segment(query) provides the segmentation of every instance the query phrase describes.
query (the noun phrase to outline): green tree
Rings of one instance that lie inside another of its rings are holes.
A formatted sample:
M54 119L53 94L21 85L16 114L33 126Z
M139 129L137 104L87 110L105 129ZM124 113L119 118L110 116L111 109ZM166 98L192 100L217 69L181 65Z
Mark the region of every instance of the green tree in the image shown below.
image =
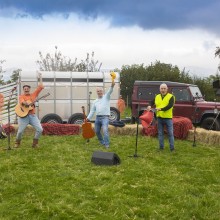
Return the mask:
M203 95L205 95L206 100L213 101L214 99L218 99L215 94L215 92L212 86L212 81L219 79L219 74L209 76L205 78L195 76L191 76L189 72L187 72L184 68L181 72L178 67L170 64L167 64L156 61L155 63L151 63L149 66L144 67L144 64L138 65L135 64L131 66L123 66L121 72L121 93L124 98L128 98L129 104L131 104L131 98L133 90L133 85L135 80L152 81L170 81L186 83L193 84L197 85L200 89Z
M124 98L128 97L129 104L131 104L131 97L133 90L133 85L135 81L135 80L146 81L176 81L178 82L180 78L184 79L186 81L190 78L188 73L186 73L184 69L181 73L179 69L179 68L170 64L167 64L156 61L155 63L151 63L150 65L145 67L143 64L139 65L135 64L130 66L126 65L122 67L121 74L121 93Z
M188 70L186 73L185 68L180 72L179 77L179 81L178 79L179 82L192 84L193 82L193 80L191 76L190 75L189 71Z
M220 47L216 47L215 53L215 57L219 57L220 59ZM218 68L220 71L220 65L219 63Z
M11 76L10 75L10 80L6 81L3 80L3 75L5 72L2 67L2 64L7 61L3 60L0 60L0 85L5 85L13 82L17 82L19 75L19 71L20 73L21 69L14 70Z
M209 83L206 79L207 78L202 78L197 76L193 76L193 84L197 85L200 89L201 92L205 98L205 99L210 100L213 98L214 92L213 94L213 89L211 87Z
M147 80L156 81L175 81L179 80L180 72L179 68L176 66L171 65L173 64L167 64L159 62L161 61L156 61L153 65L151 62L151 65L147 67L148 77L147 75Z
M213 82L217 80L220 80L220 76L219 73L214 74L216 75L210 75L210 76L206 78L207 84L208 82L208 88L209 86L210 90L208 93L206 92L205 94L209 94L208 97L211 96L211 99L208 99L213 101L215 101L213 100L220 101L220 97L216 96L217 89L213 88Z
M10 80L6 82L8 83L6 84L10 83L19 81L18 80L20 71L22 70L20 69L15 69L17 70L13 70L13 72L11 76L10 75Z
M217 55L220 59L220 47L216 47L215 54L216 57Z
M139 65L137 64L135 64L130 66L128 65L123 65L120 73L120 77L121 85L120 84L121 90L121 94L125 100L125 97L127 102L128 100L128 106L131 102L131 98L133 90L133 85L136 79L137 80L146 80L146 70L143 64Z
M45 57L43 56L42 52L39 52L40 60L35 61L39 67L40 71L65 71L82 72L86 72L86 71L90 72L99 71L101 67L101 65L98 61L94 59L94 52L92 52L91 57L91 59L88 52L85 60L81 60L78 64L77 62L77 58L76 57L73 61L71 58L61 55L63 54L59 51L57 46L55 46L55 52L53 56L53 54L47 53ZM99 67L97 67L98 65L99 63Z

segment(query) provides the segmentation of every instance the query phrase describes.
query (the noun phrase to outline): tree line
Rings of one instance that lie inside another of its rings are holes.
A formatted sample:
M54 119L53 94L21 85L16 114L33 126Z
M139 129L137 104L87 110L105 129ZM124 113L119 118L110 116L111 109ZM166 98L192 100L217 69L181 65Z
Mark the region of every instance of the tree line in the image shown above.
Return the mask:
M213 81L220 79L220 75L217 73L208 77L191 76L189 72L184 69L180 70L177 66L173 66L172 64L168 64L162 63L158 61L149 65L144 67L144 64L139 65L135 64L130 66L124 65L120 71L121 83L121 94L123 98L128 97L128 104L131 104L131 97L133 90L133 85L135 80L146 81L169 81L193 84L197 85L200 89L206 100L211 101L217 100L220 101L219 97L217 97L214 90L212 85Z
M121 94L124 98L128 96L128 104L132 103L131 102L131 98L133 86L135 80L152 81L169 81L186 83L193 84L197 85L200 89L202 93L208 101L220 100L219 97L216 97L215 91L212 87L213 81L220 79L220 75L217 73L213 75L206 77L201 77L193 75L184 69L180 70L178 66L170 64L162 63L159 60L145 67L144 64L123 65L121 69L110 70L120 72L121 90ZM55 46L55 52L52 54L48 53L44 56L40 50L39 55L40 59L36 61L36 65L38 66L38 70L43 71L57 71L88 72L100 71L102 63L95 59L94 52L91 53L91 57L88 52L86 58L78 62L76 57L73 61L71 58L65 56L59 51L57 46ZM0 85L2 85L17 81L21 68L13 71L11 75L10 80L6 81L6 82L0 77ZM0 60L0 76L4 73L2 66L5 60ZM220 47L216 47L215 54L216 57L220 58ZM220 71L220 64L218 68Z

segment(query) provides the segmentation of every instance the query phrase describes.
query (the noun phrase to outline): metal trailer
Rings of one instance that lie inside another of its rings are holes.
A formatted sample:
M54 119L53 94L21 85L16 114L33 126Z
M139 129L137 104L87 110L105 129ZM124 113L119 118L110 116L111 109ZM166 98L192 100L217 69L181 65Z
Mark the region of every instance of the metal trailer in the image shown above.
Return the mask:
M111 85L112 80L109 72L61 72L43 71L39 71L42 73L42 77L43 83L45 87L38 97L40 97L50 92L49 96L36 102L35 105L38 107L36 112L42 124L43 123L58 123L81 124L83 123L84 115L83 116L82 106L86 107L85 108L85 113L88 114L90 110L93 100L97 98L96 87L102 87L106 92ZM39 80L37 71L21 71L19 75L18 91L18 95L22 93L22 89L23 85L27 84L31 86L31 92L37 87ZM110 121L115 121L120 119L120 113L117 108L117 101L119 97L120 93L120 77L119 73L116 73L115 86L113 92L111 96L110 107Z

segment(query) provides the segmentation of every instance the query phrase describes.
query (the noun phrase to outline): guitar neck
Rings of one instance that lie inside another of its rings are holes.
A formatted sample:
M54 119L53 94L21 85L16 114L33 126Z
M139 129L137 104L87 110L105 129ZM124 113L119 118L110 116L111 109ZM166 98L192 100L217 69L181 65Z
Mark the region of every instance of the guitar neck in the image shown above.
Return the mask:
M36 100L30 103L29 102L29 106L31 106L40 99L36 99Z
M84 120L86 120L86 116L87 117L85 113L85 108L86 107L82 106L83 116L84 116Z
M47 94L38 98L34 101L29 104L29 106L33 105L33 104L41 99L46 97L50 95L50 93L47 93Z

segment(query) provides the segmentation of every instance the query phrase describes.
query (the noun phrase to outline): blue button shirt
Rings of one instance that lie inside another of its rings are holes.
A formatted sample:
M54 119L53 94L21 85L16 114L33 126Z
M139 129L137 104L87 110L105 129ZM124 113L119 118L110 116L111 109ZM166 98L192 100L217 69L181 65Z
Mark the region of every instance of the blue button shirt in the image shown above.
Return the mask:
M96 114L97 115L110 115L110 95L111 95L113 91L113 87L110 87L106 94L104 94L102 98L98 98L95 100L94 101L90 112L88 116L87 117L90 121L93 116L95 112Z

